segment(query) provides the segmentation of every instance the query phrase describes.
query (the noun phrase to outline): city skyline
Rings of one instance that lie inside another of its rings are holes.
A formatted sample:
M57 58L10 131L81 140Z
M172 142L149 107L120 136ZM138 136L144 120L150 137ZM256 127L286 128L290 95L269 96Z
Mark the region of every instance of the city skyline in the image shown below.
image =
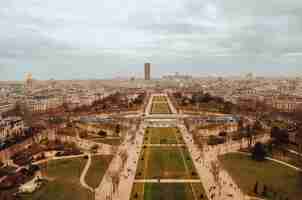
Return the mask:
M67 0L63 2L57 0L39 2L32 0L24 2L4 0L0 4L1 27L0 40L0 80L23 80L26 73L31 72L35 78L45 80L53 78L58 79L108 79L116 77L144 77L143 63L152 62L152 77L159 77L176 72L197 76L221 76L242 75L252 72L256 75L263 76L301 76L302 72L301 64L302 44L300 37L302 32L301 21L302 2L297 0L283 1L269 1L263 2L259 0L243 3L238 0L230 1L173 1L155 0L147 2L118 0L102 2L97 1L83 2L76 2Z

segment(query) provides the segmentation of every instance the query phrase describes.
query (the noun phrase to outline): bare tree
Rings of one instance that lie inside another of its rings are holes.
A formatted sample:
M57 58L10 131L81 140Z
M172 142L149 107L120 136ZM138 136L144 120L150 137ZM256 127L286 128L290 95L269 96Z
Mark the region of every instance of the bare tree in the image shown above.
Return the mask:
M130 138L129 139L132 144L136 143L135 142L136 136L136 131L131 131L129 132L130 134Z
M213 175L215 184L218 186L219 191L221 191L222 187L220 180L220 177L221 167L218 160L214 161L212 161L210 165L210 171L212 174Z
M110 183L110 189L109 194L106 194L106 200L109 199L107 200L112 200L113 196L113 186L114 188L113 183L113 179L111 178L112 174L112 172L109 172L107 176L105 177L108 182L109 185Z
M120 137L121 137L121 141L124 142L127 137L128 133L128 131L122 131Z
M47 162L42 162L41 165L40 170L42 178L46 178L47 176L47 169L48 165Z
M112 192L113 194L118 193L118 188L120 181L120 170L116 171L111 171L109 174L109 178L107 179L111 182L112 186Z
M121 151L119 155L121 159L122 163L122 168L124 168L126 163L129 156L127 150L125 149L122 151Z

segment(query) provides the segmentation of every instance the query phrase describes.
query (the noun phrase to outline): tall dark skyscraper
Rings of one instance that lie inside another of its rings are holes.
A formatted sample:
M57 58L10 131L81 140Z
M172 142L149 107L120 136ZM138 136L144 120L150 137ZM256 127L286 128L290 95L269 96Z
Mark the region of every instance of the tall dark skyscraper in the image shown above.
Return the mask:
M151 64L149 63L145 63L144 66L145 76L145 80L150 80L151 78L150 74L151 72Z

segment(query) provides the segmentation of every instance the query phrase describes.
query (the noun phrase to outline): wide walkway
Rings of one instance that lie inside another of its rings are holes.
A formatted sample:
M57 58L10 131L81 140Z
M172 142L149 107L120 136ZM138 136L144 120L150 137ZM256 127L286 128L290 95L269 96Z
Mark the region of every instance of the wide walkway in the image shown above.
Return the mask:
M142 123L138 131L137 131L134 143L131 140L131 134L126 137L125 143L121 144L115 156L109 166L103 178L101 183L95 191L95 200L105 200L109 199L120 200L129 200L131 193L132 186L135 178L136 169L140 151L142 147L143 143L144 127ZM120 180L117 190L114 192L113 184L112 179L112 174L119 174ZM121 157L120 157L119 153L126 151L128 155L127 160L123 169L121 169L122 165Z
M181 126L181 130L182 130L185 141L193 158L194 163L200 176L208 197L212 200L244 200L244 195L232 179L225 170L220 170L220 174L219 176L222 183L221 187L219 187L220 184L215 181L213 173L211 171L211 163L217 160L218 152L213 149L206 152L202 154L202 153L194 143L191 134L188 133L185 126Z

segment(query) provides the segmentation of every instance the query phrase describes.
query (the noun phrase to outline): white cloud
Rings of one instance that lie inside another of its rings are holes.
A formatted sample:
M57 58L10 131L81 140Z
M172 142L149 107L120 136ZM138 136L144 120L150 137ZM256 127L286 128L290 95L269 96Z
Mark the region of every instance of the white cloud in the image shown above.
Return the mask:
M86 1L74 0L28 0L24 1L12 0L1 0L0 5L0 73L0 79L11 78L20 78L24 70L36 71L42 78L49 78L50 74L59 77L58 69L68 67L83 73L88 69L96 72L86 74L111 74L131 67L131 72L140 72L143 61L148 60L160 67L158 73L171 71L176 68L180 71L186 71L188 63L195 73L222 73L232 71L255 71L259 73L263 72L263 66L275 66L266 70L275 72L277 68L285 73L296 72L296 66L301 64L302 41L301 37L302 27L302 2L298 0L269 0L265 1L257 0L252 1L232 0L228 1L222 0L152 0L148 1L128 0L107 0L103 1L95 0ZM28 65L28 67L15 71L16 66ZM219 67L207 67L212 64ZM83 65L91 66L83 69Z

